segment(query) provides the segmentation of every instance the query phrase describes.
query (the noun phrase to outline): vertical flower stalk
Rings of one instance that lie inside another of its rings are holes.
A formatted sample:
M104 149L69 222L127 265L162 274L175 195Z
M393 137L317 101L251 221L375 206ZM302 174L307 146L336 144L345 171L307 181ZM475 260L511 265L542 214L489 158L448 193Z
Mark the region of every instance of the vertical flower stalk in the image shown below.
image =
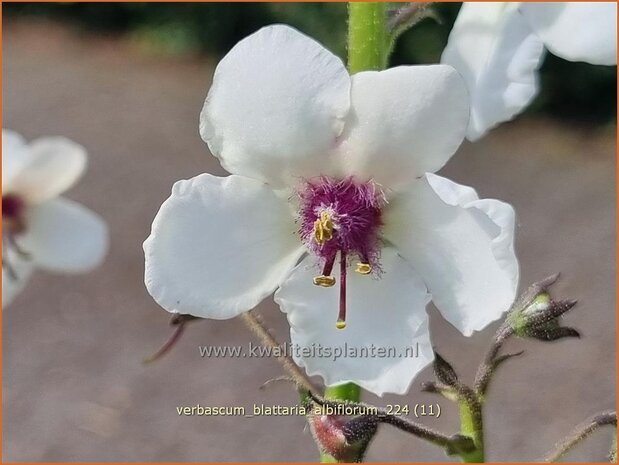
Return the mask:
M351 74L363 71L385 69L387 65L388 51L388 40L386 4L380 3L350 2L349 6L348 41L348 67ZM347 384L325 388L325 399L359 402L361 395L361 388L352 382ZM338 461L328 454L321 453L321 463L332 463Z
M327 399L338 400L347 400L355 402L359 402L361 395L361 388L357 385L353 383L347 383L345 384L326 388L325 392L325 396Z
M472 442L473 447L455 452L461 457L463 462L470 463L484 463L483 415L482 410L482 404L483 400L479 390L473 389L461 382L453 367L441 356L435 352L434 371L439 383L430 387L426 384L424 390L428 392L436 392L451 400L457 400L459 405L460 427L460 435L469 438Z
M380 2L350 2L349 7L348 52L348 67L351 74L362 71L386 69L388 54L388 31L387 24L386 3Z
M465 453L461 453L460 455L464 463L483 463L485 460L483 434L482 417L481 406L470 403L460 398L459 405L461 428L460 433L473 439L475 446L475 450Z

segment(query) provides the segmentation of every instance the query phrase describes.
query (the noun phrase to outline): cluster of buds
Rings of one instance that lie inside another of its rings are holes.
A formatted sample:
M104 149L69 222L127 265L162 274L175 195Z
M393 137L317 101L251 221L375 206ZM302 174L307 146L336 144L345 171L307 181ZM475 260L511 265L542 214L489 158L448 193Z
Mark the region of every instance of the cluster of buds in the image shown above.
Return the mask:
M375 435L380 424L388 424L402 431L435 444L444 449L447 455L460 455L469 453L476 448L471 437L459 434L446 435L401 416L392 414L385 409L367 404L348 401L335 401L320 398L309 392L305 393L307 403L321 407L328 406L332 407L353 406L370 413L363 414L351 417L334 415L326 415L314 412L321 410L313 410L308 416L308 421L315 441L322 453L327 454L340 462L361 462L368 447Z
M549 287L557 281L559 274L555 274L532 285L520 296L512 306L506 319L496 332L490 347L476 374L474 386L470 387L460 382L451 365L435 352L434 369L438 382L424 382L422 386L424 391L436 393L441 395L449 400L468 405L472 411L477 411L479 403L483 402L491 378L499 366L508 360L521 355L523 351L505 354L501 354L501 350L506 340L514 336L526 338L532 338L544 341L553 341L568 337L581 337L576 329L560 325L560 317L569 310L574 307L577 302L573 300L555 300L550 296Z
M557 281L560 274L556 274L532 285L514 304L507 319L510 329L519 337L533 338L544 341L552 341L568 337L580 337L579 332L573 328L560 325L560 317L576 305L577 300L553 300L549 292L549 287Z

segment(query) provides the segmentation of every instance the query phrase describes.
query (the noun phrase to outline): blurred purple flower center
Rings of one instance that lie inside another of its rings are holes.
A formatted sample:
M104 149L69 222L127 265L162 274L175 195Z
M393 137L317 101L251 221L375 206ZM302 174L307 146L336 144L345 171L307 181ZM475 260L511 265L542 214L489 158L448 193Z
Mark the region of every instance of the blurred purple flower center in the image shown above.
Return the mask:
M21 218L23 214L25 203L22 198L13 194L2 195L2 215L3 219L8 219L17 220Z
M2 221L3 229L2 234L3 256L2 265L3 269L7 271L10 278L14 280L19 279L9 257L8 250L10 248L19 256L23 259L29 259L30 255L19 246L16 241L15 236L24 232L26 227L24 219L25 203L22 198L13 194L7 194L2 196Z

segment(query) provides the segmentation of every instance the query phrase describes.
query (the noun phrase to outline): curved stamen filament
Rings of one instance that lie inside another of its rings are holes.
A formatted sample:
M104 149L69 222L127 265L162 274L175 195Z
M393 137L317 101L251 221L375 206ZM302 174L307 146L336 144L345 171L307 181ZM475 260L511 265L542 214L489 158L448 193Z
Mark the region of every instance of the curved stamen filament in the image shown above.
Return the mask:
M14 281L18 279L18 277L14 268L11 263L8 259L8 245L5 241L3 236L2 247L3 256L2 259L2 268L7 271L9 278Z
M323 287L332 287L335 283L335 277L331 276L332 271L334 263L336 257L336 253L333 253L327 260L324 266L322 275L313 278L313 284Z
M336 329L344 329L346 326L346 266L347 268L346 259L346 252L341 250L340 263L340 301L338 318L336 322Z
M28 259L31 257L31 254L23 249L21 247L17 242L15 238L15 235L11 233L8 233L6 237L7 237L7 241L9 246L13 248L13 249L21 258Z
M22 259L27 260L31 258L31 254L24 250L23 250L17 242L14 233L9 231L10 232L3 232L2 239L2 264L3 270L6 270L9 278L15 281L19 278L13 264L9 258L9 249L11 249L16 255Z

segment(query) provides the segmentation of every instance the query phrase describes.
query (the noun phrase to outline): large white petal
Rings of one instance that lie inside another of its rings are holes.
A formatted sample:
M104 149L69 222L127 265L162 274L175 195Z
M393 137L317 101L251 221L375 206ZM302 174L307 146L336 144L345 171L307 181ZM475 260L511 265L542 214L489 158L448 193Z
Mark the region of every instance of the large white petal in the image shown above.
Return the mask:
M457 149L463 140L469 117L469 100L464 81L452 67L443 65L426 66L402 66L378 72L374 71L357 73L352 79L352 109L343 138L341 149L348 174L354 174L363 179L371 178L389 188L396 188L400 185L409 183L416 177L439 170Z
M458 70L466 81L471 100L471 116L467 133L467 138L472 141L479 139L490 129L503 122L510 120L526 108L539 91L537 72L543 58L544 50L543 44L517 10L517 4L477 2L463 3L440 62L449 64Z
M329 174L330 153L343 129L344 121L350 107L350 78L342 61L312 39L287 26L275 25L261 29L238 43L222 60L217 67L212 84L200 116L200 133L215 156L219 157L224 168L234 174L244 175L278 185L290 183L295 176L312 177L322 174Z
M33 262L25 257L22 257L11 248L6 246L3 252L2 285L2 305L5 309L23 289L28 281L34 269Z
M384 272L380 279L360 275L349 270L347 285L347 325L345 329L336 329L335 324L339 306L339 284L329 288L316 287L311 281L317 270L312 265L312 258L305 259L291 274L275 295L275 300L287 315L291 328L291 342L297 348L292 351L295 362L306 369L309 375L321 375L327 385L335 385L347 382L353 382L378 395L389 393L405 394L415 375L434 359L428 331L428 319L425 308L430 298L422 281L409 265L391 247L383 251L381 262ZM352 356L351 349L360 352L364 347L367 355L371 347L385 351L382 356ZM336 358L338 351L349 355ZM314 353L302 353L314 349ZM411 347L419 350L411 353Z
M23 250L29 253L34 263L39 267L50 270L70 273L88 271L101 263L108 249L108 231L106 225L100 216L78 203L62 198L55 198L27 209L26 220L26 234L17 237L18 242Z
M86 167L87 157L85 149L80 145L63 137L47 137L34 140L28 146L27 163L12 179L10 183L11 192L18 194L29 203L39 203L57 196L68 189L79 179Z
M26 142L21 135L11 130L2 129L2 187L3 193L8 193L12 191L12 180L21 170L28 160L28 154Z
M617 65L617 2L557 2L525 3L520 4L520 10L532 28L552 53L565 59L573 61L583 61L600 65Z
M171 196L164 202L153 223L151 235L144 244L146 262L145 282L149 292L162 307L169 311L216 319L231 318L252 308L275 290L294 266L303 250L295 231L294 218L285 200L280 199L268 186L259 181L234 175L224 178L204 174L175 183Z
M518 284L518 264L514 251L515 216L512 206L492 199L479 200L474 190L433 174L429 174L414 184L410 192L403 194L391 202L385 216L385 235L420 274L427 284L435 304L447 320L467 336L496 320L509 308L515 298Z

